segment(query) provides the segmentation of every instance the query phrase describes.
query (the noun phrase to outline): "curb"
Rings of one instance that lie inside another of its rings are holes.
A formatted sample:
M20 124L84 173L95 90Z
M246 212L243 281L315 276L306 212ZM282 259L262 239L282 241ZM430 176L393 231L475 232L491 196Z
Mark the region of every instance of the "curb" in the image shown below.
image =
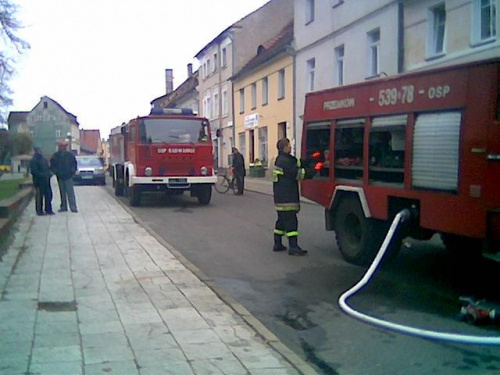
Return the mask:
M317 371L280 341L280 340L257 319L240 303L226 292L213 281L213 279L205 275L198 267L193 264L176 249L159 235L146 223L135 214L130 207L114 196L107 188L106 190L132 217L135 222L140 225L163 246L169 250L182 264L204 283L225 303L231 308L275 351L279 354L301 374L304 375L317 374Z
M29 203L34 194L34 189L30 186L24 188L14 196L10 198L0 201L0 236L2 236L6 233L21 214Z

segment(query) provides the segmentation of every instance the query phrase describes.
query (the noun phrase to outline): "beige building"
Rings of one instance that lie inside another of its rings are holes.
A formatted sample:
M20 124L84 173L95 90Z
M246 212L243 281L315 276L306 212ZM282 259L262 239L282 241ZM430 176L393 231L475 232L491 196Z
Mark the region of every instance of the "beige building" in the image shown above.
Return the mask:
M233 89L230 77L243 68L254 56L259 45L275 35L293 19L293 0L270 0L269 2L227 28L198 52L195 56L199 62L199 84L198 89L200 97L200 113L210 120L214 145L214 166L225 168L232 163L231 147L236 144L235 139L234 117L232 95Z
M266 167L272 167L277 154L276 143L282 137L291 137L293 133L293 96L294 92L293 81L293 58L291 45L293 41L293 22L290 22L287 26L271 39L259 46L256 54L251 61L232 77L235 117L236 146L243 155L248 164L253 163L258 159Z

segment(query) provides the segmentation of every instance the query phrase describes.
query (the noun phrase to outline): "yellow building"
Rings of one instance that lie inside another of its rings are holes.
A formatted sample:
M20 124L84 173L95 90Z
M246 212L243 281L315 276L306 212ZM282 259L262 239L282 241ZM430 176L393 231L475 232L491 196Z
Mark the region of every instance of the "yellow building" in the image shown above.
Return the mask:
M293 128L293 60L291 44L293 40L293 23L290 23L277 35L259 47L256 56L238 72L232 78L233 88L235 127L235 145L244 156L248 168L258 159L265 168L271 168L277 155L276 143L280 138L287 137L293 142L294 133Z

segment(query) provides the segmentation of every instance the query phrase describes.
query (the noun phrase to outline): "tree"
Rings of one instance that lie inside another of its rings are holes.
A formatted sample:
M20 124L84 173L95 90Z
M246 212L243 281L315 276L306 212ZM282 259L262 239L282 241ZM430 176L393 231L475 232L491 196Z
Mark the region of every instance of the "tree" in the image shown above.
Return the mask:
M13 4L10 0L0 0L0 34L2 42L2 48L0 51L0 123L5 123L5 114L7 109L12 103L11 95L12 91L8 84L14 73L15 56L30 48L29 44L25 41L17 36L17 32L23 27L16 17L18 9L17 5Z
M11 135L8 131L4 129L0 129L0 164L4 164L7 160L11 154L12 148L12 144Z
M31 154L33 146L33 142L31 138L28 134L24 133L16 133L11 135L12 141L12 156L27 154Z

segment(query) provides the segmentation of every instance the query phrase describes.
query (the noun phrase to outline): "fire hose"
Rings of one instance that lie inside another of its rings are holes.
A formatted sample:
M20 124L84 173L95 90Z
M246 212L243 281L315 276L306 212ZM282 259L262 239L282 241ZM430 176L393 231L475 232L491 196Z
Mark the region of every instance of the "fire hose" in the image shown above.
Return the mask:
M380 327L401 333L429 339L458 343L485 345L500 345L500 337L494 336L479 336L459 334L422 329L395 323L381 319L356 311L347 304L347 300L365 286L372 277L386 252L389 244L399 225L411 218L411 211L405 208L396 215L384 240L379 250L370 266L362 278L352 287L340 296L338 302L341 309L347 314L363 322Z

